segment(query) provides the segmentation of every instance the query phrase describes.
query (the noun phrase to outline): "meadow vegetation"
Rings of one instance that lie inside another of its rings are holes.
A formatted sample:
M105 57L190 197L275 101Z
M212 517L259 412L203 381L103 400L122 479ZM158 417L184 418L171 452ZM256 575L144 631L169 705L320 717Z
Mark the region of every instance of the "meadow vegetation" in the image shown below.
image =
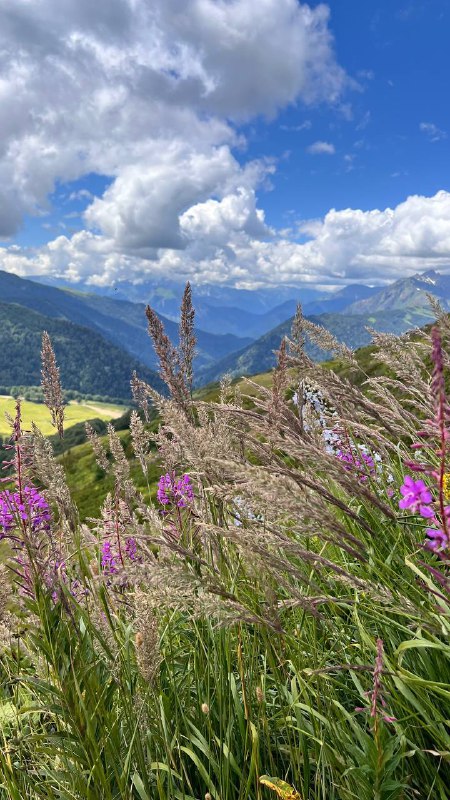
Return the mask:
M129 430L117 432L111 423L104 437L88 426L84 459L95 459L98 481L108 491L97 517L82 521L68 453L56 457L50 443L36 428L24 433L21 404L16 404L9 455L13 477L0 493L0 543L3 566L0 584L0 732L0 800L270 800L398 800L403 797L448 800L450 780L450 472L448 464L450 409L446 392L450 337L449 319L442 313L433 329L414 336L373 335L383 374L367 374L353 352L303 319L299 308L289 339L283 340L272 377L233 385L224 378L218 396L192 395L192 365L195 349L194 316L188 284L183 298L179 347L172 346L157 316L147 308L149 329L169 394L163 396L133 374L132 390L138 408L130 414ZM54 424L62 432L65 410L50 342L44 348L44 396ZM345 376L313 362L304 354L306 334L345 366Z
M107 420L115 419L121 416L125 410L124 406L96 401L85 400L80 402L72 401L65 407L65 417L66 425L71 426L79 422L84 422L95 417ZM21 404L22 421L24 429L30 429L33 422L44 435L51 435L54 431L47 408L43 404L24 400ZM16 400L10 396L0 395L0 436L6 439L10 437L10 426L5 415L14 416Z

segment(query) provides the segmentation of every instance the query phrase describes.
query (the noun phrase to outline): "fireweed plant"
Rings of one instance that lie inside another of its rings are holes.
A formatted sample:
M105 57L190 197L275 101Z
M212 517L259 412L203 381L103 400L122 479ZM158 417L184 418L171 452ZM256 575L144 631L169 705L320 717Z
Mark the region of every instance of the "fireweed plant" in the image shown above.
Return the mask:
M132 390L137 406L129 425L135 459L147 479L157 457L161 475L151 503L136 487L121 438L111 426L103 439L87 428L98 466L113 487L98 517L82 525L65 483L63 466L39 431L22 432L19 409L12 423L11 460L15 471L1 489L0 664L0 799L39 800L264 800L276 796L289 800L394 800L411 797L447 800L450 781L450 586L448 545L449 471L447 460L449 417L447 399L449 322L443 314L434 330L400 337L374 333L374 359L387 375L365 376L354 353L296 312L291 337L282 342L269 389L252 381L234 386L225 378L218 397L202 402L192 391L195 338L191 290L187 285L182 304L179 347L172 346L155 312L147 308L148 327L169 393L163 397L133 374ZM63 397L49 339L43 346L46 400L56 428L62 435ZM309 360L303 348L307 337L337 357L347 377ZM148 423L150 405L159 415L159 427Z

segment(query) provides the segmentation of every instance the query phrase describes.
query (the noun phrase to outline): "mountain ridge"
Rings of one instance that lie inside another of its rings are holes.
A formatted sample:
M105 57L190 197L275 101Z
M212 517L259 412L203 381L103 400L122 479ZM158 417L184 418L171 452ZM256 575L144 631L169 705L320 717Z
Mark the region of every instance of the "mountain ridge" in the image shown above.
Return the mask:
M15 303L50 318L61 318L93 330L153 370L157 368L157 359L147 332L147 321L145 315L145 305L96 295L90 295L72 290L65 290L28 280L0 270L0 300L5 303ZM202 368L234 351L241 349L252 341L252 337L239 337L229 333L219 334L212 334L201 330L196 330L197 340L196 369ZM169 336L175 344L178 339L178 324L159 315Z
M307 319L331 332L339 340L353 349L361 347L370 343L371 337L367 330L368 325L382 332L398 334L415 327L419 327L429 321L430 318L399 309L382 313L369 317L365 315L349 315L334 313L308 316ZM227 356L211 368L204 369L198 376L198 385L204 385L219 380L226 372L232 377L255 374L268 371L275 366L276 358L273 351L278 349L284 336L290 335L293 317L267 333L237 353ZM326 361L330 356L308 340L305 349L308 355L316 361Z
M0 383L5 386L22 385L26 386L39 385L41 378L41 361L40 357L42 333L45 329L50 335L59 367L63 388L75 390L85 394L106 396L131 401L130 380L134 369L140 377L159 391L164 391L164 384L156 373L92 330L66 320L47 317L29 308L24 315L24 307L18 304L0 302Z

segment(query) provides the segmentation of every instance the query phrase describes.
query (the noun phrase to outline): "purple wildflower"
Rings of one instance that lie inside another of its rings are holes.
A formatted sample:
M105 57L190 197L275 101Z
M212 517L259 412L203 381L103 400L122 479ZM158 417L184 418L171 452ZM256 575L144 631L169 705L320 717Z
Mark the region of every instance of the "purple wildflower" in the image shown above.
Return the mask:
M449 545L449 538L442 529L426 528L426 533L428 540L425 545L426 549L430 550L437 554L439 554L446 550Z
M340 449L336 451L336 456L344 465L345 469L357 471L360 482L366 482L368 478L368 473L372 476L374 476L376 471L374 460L371 455L363 451L355 453L351 450L344 450Z
M410 476L406 474L403 485L400 488L400 492L403 496L399 503L399 509L411 509L412 513L419 513L422 517L430 519L434 516L434 512L429 506L432 501L432 496L430 491L423 480L415 480Z
M158 501L163 505L174 505L180 508L185 508L192 502L194 498L190 475L184 474L177 480L174 472L161 475L158 485L157 496Z
M6 490L0 493L0 539L8 535L20 522L29 523L33 532L44 530L48 530L51 519L51 514L50 509L46 500L36 487L30 486L26 486L22 494Z
M135 537L128 537L125 542L125 548L116 552L113 550L113 546L110 540L106 540L102 543L101 550L101 567L105 574L110 575L118 573L120 566L125 567L123 555L130 561L135 562L139 561L137 543Z
M129 537L126 541L125 550L125 554L131 561L135 561L137 557L137 545L135 537Z
M116 556L112 552L111 544L109 541L105 541L102 545L101 552L101 566L104 571L109 574L113 574L117 572L117 560Z

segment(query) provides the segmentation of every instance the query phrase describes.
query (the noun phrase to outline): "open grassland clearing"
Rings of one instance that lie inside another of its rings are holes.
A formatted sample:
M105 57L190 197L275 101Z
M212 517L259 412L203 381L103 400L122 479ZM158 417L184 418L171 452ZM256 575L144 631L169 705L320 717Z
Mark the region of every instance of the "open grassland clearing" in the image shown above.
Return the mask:
M126 406L87 401L81 402L72 401L65 407L65 427L67 428L76 423L83 422L96 417L106 420L116 419L125 412ZM55 433L52 425L49 412L45 405L24 400L22 404L23 421L24 429L30 428L33 421L45 436ZM0 436L6 437L10 436L10 427L5 417L6 412L13 418L15 413L15 399L11 397L0 396Z

